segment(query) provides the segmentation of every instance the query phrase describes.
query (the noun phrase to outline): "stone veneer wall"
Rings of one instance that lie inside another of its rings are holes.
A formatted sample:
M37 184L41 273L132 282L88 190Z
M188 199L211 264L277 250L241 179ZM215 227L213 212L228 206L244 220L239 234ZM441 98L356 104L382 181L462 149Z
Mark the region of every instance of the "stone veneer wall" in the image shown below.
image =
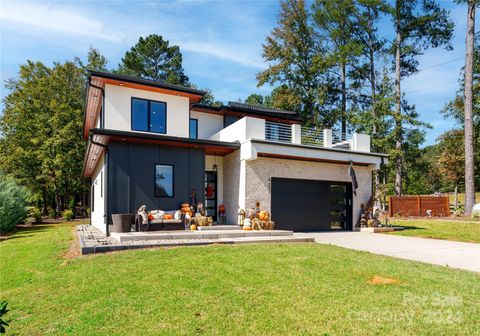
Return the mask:
M224 204L226 209L227 221L228 224L237 224L237 214L239 207L244 205L240 205L241 179L240 173L241 169L240 151L238 150L228 155L224 156L223 161L223 192Z
M260 157L254 160L246 162L245 169L245 179L246 183L244 205L247 209L255 206L256 201L259 201L262 209L271 210L270 178L272 177L338 181L347 182L351 181L348 172L349 165L302 161ZM368 167L354 166L358 184L357 195L353 197L353 226L354 228L360 214L360 204L367 202L371 195L372 189L372 168ZM227 170L225 177L231 173ZM225 192L226 199L230 199ZM238 163L236 167L241 167Z

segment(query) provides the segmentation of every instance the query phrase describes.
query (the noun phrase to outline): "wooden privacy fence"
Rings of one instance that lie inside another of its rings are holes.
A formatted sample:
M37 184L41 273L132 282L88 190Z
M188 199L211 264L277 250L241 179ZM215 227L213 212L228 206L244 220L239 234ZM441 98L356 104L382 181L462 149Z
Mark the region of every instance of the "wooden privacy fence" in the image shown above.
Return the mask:
M427 210L431 210L431 216L450 216L450 209L449 198L446 196L391 196L389 204L389 216L427 216Z

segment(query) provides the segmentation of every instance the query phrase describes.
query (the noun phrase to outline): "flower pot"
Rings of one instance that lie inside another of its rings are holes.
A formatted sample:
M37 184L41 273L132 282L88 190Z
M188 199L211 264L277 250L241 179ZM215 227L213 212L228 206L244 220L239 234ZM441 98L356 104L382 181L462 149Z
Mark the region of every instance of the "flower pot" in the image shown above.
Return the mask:
M112 214L112 218L113 226L112 231L115 232L129 232L131 231L131 227L134 223L134 217L136 217L132 214Z

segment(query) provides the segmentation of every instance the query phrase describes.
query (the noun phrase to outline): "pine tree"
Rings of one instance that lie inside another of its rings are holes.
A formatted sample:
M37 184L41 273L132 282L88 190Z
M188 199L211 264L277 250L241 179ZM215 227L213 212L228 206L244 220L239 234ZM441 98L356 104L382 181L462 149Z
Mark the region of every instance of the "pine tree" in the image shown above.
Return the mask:
M257 74L258 87L268 83L272 85L280 84L284 93L288 94L287 101L296 101L299 103L292 106L295 111L299 112L306 124L315 124L330 126L335 122L335 118L324 103L326 91L324 81L326 74L325 64L322 56L324 51L315 35L311 22L311 18L303 0L286 0L281 2L281 8L277 25L267 37L263 47L263 59L270 64L267 69Z
M164 39L159 35L153 34L146 37L140 37L136 45L126 52L118 69L117 72L138 77L162 81L173 84L189 86L189 79L184 73L182 55L178 46L170 46L169 41Z
M404 111L406 113L402 100L401 83L401 79L414 73L417 71L418 63L416 56L420 55L428 48L444 47L451 50L450 42L452 37L454 24L450 20L448 16L449 12L438 5L435 0L396 0L391 12L396 36L395 41L392 46L392 52L395 56L395 75L396 109L395 145L396 149L393 159L395 163L396 176L395 177L395 192L397 196L402 194L404 171L404 150L403 146L405 138L404 128L402 124Z

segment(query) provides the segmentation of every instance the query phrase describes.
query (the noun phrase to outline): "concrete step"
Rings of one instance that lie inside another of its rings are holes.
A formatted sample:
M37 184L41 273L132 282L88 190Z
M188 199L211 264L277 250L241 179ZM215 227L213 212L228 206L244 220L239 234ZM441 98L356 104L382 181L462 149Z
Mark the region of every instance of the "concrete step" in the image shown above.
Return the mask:
M197 227L197 230L202 231L221 230L239 230L242 228L238 225L212 225L210 226L201 226Z
M293 232L285 230L253 230L249 231L241 230L222 230L192 231L186 231L162 231L140 232L116 233L112 233L111 236L121 243L131 241L165 240L197 239L223 239L249 237L286 237L293 236Z
M273 243L296 242L313 242L315 241L313 237L308 237L286 236L263 236L259 237L246 237L232 238L226 239L230 243L237 244L260 243Z

